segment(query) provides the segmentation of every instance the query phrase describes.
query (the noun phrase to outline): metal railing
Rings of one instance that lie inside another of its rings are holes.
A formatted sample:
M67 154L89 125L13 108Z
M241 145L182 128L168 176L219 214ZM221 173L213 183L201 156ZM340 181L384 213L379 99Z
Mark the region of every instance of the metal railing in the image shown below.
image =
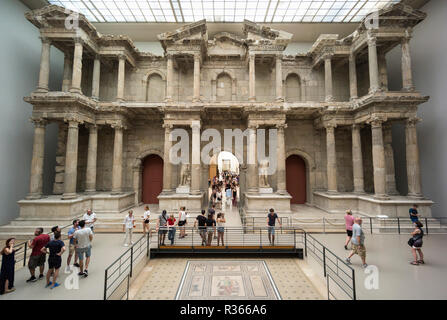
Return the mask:
M329 300L331 297L336 298L336 296L344 296L351 300L356 300L355 274L355 270L346 263L343 259L339 257L310 234L305 232L305 258L309 255L315 259L323 268L323 275L326 279L327 283L328 297ZM331 291L330 282L330 278L336 286Z
M29 248L28 241L22 241L24 242L16 243L14 247L16 251L15 258L15 270L21 269L21 268L25 267L28 260L31 255L33 249ZM74 225L71 223L59 228L61 229L61 240L64 240L63 241L68 239L68 237L67 233L62 233L62 231L72 227ZM45 234L47 234L51 236L54 232L49 232ZM0 256L0 265L2 261L2 256Z
M150 256L150 233L142 236L130 247L112 263L105 269L104 282L104 289L103 300L110 300L115 299L122 300L125 295L127 300L128 298L129 290L131 278L133 278L135 267L145 256L147 260ZM120 290L122 290L121 295Z
M263 227L267 225L267 215L266 213L265 217L252 217L254 216L245 217L245 225L255 227ZM293 219L287 216L286 216L284 217L279 217L279 219L283 227L293 227L292 220Z

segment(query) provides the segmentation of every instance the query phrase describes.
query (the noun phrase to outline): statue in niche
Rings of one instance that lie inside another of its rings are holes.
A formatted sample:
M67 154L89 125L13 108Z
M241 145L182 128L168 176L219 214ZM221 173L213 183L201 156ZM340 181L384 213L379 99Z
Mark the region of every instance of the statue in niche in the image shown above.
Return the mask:
M259 187L266 188L271 187L269 186L268 177L268 173L269 161L267 160L261 160L259 164Z
M190 164L186 164L184 162L181 166L180 176L181 178L180 182L180 186L189 186L190 184L190 173L191 175L190 168Z

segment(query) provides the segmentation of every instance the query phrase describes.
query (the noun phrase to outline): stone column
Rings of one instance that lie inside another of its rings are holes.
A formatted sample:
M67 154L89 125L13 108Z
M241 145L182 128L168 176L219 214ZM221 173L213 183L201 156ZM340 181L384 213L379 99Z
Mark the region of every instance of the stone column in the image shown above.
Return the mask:
M68 122L68 128L66 148L65 164L64 181L64 192L61 199L72 199L77 197L76 193L77 179L78 150L79 120L73 118L65 120Z
M411 37L409 36L408 36L403 38L401 43L402 51L402 70L403 90L406 91L414 91L415 89L413 82L410 50L410 46L409 42Z
M349 56L349 71L350 91L350 99L353 100L358 98L357 74L356 67L356 57L355 55L352 51Z
M388 91L388 78L387 69L386 56L384 52L380 52L378 56L379 72L380 82L380 86L382 91Z
M192 160L191 169L191 193L196 194L200 194L200 187L201 167L200 152L201 154L200 146L201 142L200 137L200 121L193 121L191 125L192 131L192 152L191 156Z
M41 53L40 69L39 76L39 80L36 92L41 93L47 93L49 89L48 84L49 84L50 64L50 56L51 42L49 39L41 37L42 44Z
M406 153L407 169L408 191L408 196L416 198L422 198L422 193L420 172L419 153L416 124L421 119L415 118L409 118L406 123Z
M374 118L370 121L372 133L372 152L373 162L374 184L374 189L375 193L374 197L380 199L387 199L386 192L386 178L385 159L384 142L383 137L382 124L384 120L379 118Z
M255 84L256 80L255 79L255 56L254 54L250 54L249 57L249 101L256 101Z
M327 193L338 193L337 182L337 165L336 152L335 133L335 129L336 125L332 123L329 123L325 125L326 130L326 134L327 156Z
M276 58L276 101L280 101L278 102L284 101L283 90L282 71L282 57L281 55L277 55Z
M360 125L354 124L352 127L352 152L353 168L353 172L354 192L360 194L364 193L364 186L363 163L361 141Z
M257 158L257 126L255 125L249 124L248 128L249 130L248 145L247 168L248 173L247 186L247 192L254 193L258 192L258 181Z
M193 78L194 76L193 91L193 102L197 102L200 101L200 55L201 54L197 53L195 54L194 55L194 73Z
M30 119L34 124L34 137L32 159L31 164L30 185L29 189L29 193L26 198L29 199L37 199L41 198L43 191L43 176L44 156L45 134L46 121L43 119Z
M94 61L93 69L92 84L92 98L95 100L99 100L100 80L100 62L99 55L96 55Z
M172 164L171 164L169 155L172 144L172 143L169 139L173 126L168 124L164 124L163 126L164 130L165 128L164 143L163 174L163 193L170 192L172 191L172 186L171 182L172 178Z
M167 84L166 93L166 101L169 102L173 100L173 73L174 69L173 62L173 56L172 54L168 54L167 57L167 67L166 86Z
M87 159L86 182L86 192L92 193L96 191L96 182L97 160L97 148L98 130L97 125L93 124L89 126L89 133L88 150Z
M83 47L83 43L81 39L77 38L75 41L74 51L73 62L72 83L71 84L70 92L82 94L81 88L82 72L82 65Z
M277 154L277 192L281 194L287 194L286 181L286 154L285 139L285 135L284 131L288 124L278 124L277 126L278 134L278 138L277 143L278 141Z
M303 101L307 101L306 92L306 85L307 81L305 79L301 79L300 85L301 97L300 96L302 102Z
M140 204L142 196L141 197L142 179L142 173L143 169L141 163L137 166L133 166L133 187L135 194L134 203L136 207Z
M332 55L328 54L324 56L325 74L325 101L328 102L334 101L333 92L333 88L332 69L332 65L331 61Z
M376 37L370 36L368 36L368 53L369 67L369 71L370 85L369 92L372 93L379 91L380 88L379 83L378 65L377 48L377 41Z
M394 160L394 156L392 144L392 123L387 123L383 125L383 132L384 146L385 158L386 180L386 194L391 195L399 195L396 188L395 171Z
M122 192L122 188L123 154L123 134L124 126L119 123L111 126L115 131L114 144L113 155L112 178L112 194L119 194Z
M126 59L125 55L121 54L118 57L119 61L118 64L118 68L117 89L117 93L116 100L120 102L125 100L124 99L124 95L125 77L125 63Z
M72 58L70 54L66 53L64 55L64 65L63 74L62 91L64 92L68 92L70 88L71 84L72 70Z

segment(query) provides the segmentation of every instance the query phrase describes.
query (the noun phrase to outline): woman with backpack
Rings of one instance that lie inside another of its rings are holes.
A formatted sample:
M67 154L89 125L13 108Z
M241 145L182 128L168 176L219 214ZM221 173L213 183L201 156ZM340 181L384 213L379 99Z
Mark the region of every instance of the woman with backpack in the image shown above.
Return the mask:
M419 221L415 221L414 223L415 227L414 231L410 234L413 236L409 239L408 243L411 247L411 249L414 259L414 261L410 262L410 264L415 265L423 264L425 263L423 259L424 259L423 254L421 249L423 244L423 235L424 237L423 227L422 223ZM419 254L419 259L418 261L417 254Z

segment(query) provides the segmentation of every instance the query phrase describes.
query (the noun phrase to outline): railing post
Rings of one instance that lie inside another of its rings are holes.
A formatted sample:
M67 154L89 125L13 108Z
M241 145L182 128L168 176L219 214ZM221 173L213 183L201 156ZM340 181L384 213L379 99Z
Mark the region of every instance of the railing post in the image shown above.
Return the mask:
M429 219L425 218L426 233L427 235L429 233L428 224L428 220Z
M132 277L133 265L133 251L134 247L132 245L131 249L131 253L130 266L130 277Z
M130 282L130 278L128 275L127 280L127 295L126 300L129 300L129 292Z
M24 252L23 267L27 266L26 265L26 259L27 251L28 243L26 240L24 248Z
M323 232L325 235L325 219L323 216Z
M108 269L106 269L105 272L104 287L104 300L107 300L107 281L108 273Z
M327 247L323 246L323 265L324 273L324 277L326 277L326 248Z
M260 235L260 246L262 249L262 228L260 228L260 233L259 231Z
M352 287L353 293L353 300L356 300L356 291L355 276L355 271L356 270L352 269L352 281L353 289Z
M370 233L373 234L372 219L373 218L369 217L370 223Z
M149 232L147 233L146 246L147 244L146 256L149 257L150 253L150 245Z
M304 232L304 239L305 253L306 258L307 256L307 232Z
M330 300L330 296L329 281L329 277L326 277L327 281L326 279L327 285L327 292L328 298L326 299Z
M398 227L398 234L400 234L400 219L401 218L397 217Z

